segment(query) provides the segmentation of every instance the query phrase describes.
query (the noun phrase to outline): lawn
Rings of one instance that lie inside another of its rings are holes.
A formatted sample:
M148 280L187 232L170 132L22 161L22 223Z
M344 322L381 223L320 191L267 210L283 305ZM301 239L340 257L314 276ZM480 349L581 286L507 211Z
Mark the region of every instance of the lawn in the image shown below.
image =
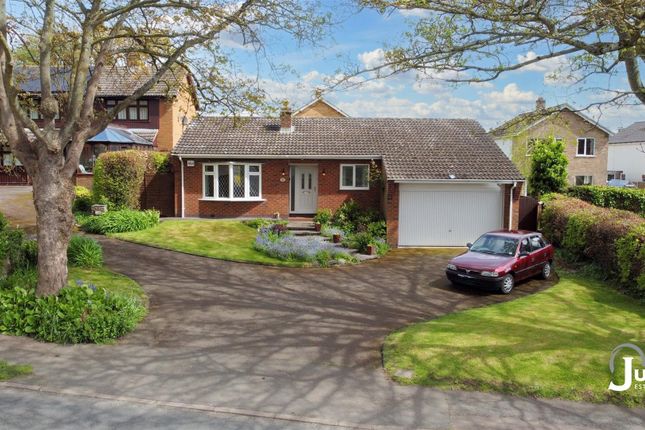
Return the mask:
M74 285L79 280L105 289L116 294L134 297L140 300L147 308L147 297L140 285L133 280L127 277L110 271L104 268L86 268L70 267L68 275L68 285Z
M133 242L196 255L225 260L281 266L301 267L308 264L303 262L293 261L285 261L274 258L254 249L254 244L257 233L255 229L237 221L209 220L171 220L162 222L156 226L142 231L111 234L111 237Z
M0 360L0 381L7 380L18 376L30 374L32 370L31 366L27 365L15 365L7 363L6 361Z
M510 302L456 313L431 321L410 326L392 334L386 339L383 352L386 371L396 380L403 383L436 386L441 388L507 392L518 395L542 397L556 397L580 401L607 402L628 406L645 405L645 390L635 388L619 393L607 390L611 378L608 363L611 351L620 343L631 342L645 348L645 307L600 282L581 277L572 273L563 272L559 283L549 290ZM617 361L616 375L623 375L622 359ZM622 378L616 378L615 383L622 384Z

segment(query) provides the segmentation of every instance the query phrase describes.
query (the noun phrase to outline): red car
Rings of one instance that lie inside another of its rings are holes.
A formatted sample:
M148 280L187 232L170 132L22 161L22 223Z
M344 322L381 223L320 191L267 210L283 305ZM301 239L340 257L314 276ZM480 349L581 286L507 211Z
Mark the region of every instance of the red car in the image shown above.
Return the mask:
M446 268L446 274L451 283L478 286L490 286L495 287L505 294L509 294L513 289L516 281L538 275L547 280L552 274L554 247L546 241L540 233L520 230L516 231L499 230L487 233L483 235L472 244L467 244L469 251L452 259Z

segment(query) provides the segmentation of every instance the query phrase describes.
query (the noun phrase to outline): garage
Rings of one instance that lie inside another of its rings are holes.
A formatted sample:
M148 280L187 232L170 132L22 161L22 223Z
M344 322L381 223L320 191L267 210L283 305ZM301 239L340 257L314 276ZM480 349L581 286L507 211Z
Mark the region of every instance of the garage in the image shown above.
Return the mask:
M488 231L503 228L503 187L495 183L431 184L423 184L399 183L399 246L464 246L468 242L472 242L480 235Z

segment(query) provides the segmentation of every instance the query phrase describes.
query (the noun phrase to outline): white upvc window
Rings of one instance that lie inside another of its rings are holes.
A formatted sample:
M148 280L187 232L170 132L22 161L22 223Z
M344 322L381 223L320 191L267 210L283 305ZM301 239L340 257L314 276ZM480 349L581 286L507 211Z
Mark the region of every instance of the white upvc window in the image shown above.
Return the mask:
M261 164L255 163L245 163L230 162L226 163L203 163L203 199L208 200L261 200Z
M369 164L341 164L340 169L340 190L369 190Z
M577 146L576 155L579 156L589 156L587 157L595 156L595 138L582 137L577 139Z
M589 175L581 175L579 176L575 176L575 185L579 186L584 185L591 185L593 182L593 177Z

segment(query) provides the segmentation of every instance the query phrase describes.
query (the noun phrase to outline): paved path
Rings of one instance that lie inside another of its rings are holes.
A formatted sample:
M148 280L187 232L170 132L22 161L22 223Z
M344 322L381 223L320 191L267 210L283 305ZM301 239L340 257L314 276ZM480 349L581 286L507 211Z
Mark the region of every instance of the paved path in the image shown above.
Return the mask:
M29 231L35 231L36 221L36 215L33 201L32 186L0 186L0 210L9 220L13 224L21 227Z
M508 300L507 296L450 287L441 272L452 252L397 251L380 260L353 267L326 269L285 269L217 261L105 239L106 264L142 283L150 297L150 314L135 332L113 346L78 345L74 346L49 345L22 338L0 337L0 358L33 364L35 373L16 382L79 394L129 402L152 400L177 403L188 410L210 408L238 415L273 415L326 425L397 426L403 428L644 428L645 410L561 401L524 399L494 394L441 391L422 387L397 385L388 380L381 368L379 347L388 332L402 326L457 310ZM535 292L546 284L536 281L520 284L513 298Z

